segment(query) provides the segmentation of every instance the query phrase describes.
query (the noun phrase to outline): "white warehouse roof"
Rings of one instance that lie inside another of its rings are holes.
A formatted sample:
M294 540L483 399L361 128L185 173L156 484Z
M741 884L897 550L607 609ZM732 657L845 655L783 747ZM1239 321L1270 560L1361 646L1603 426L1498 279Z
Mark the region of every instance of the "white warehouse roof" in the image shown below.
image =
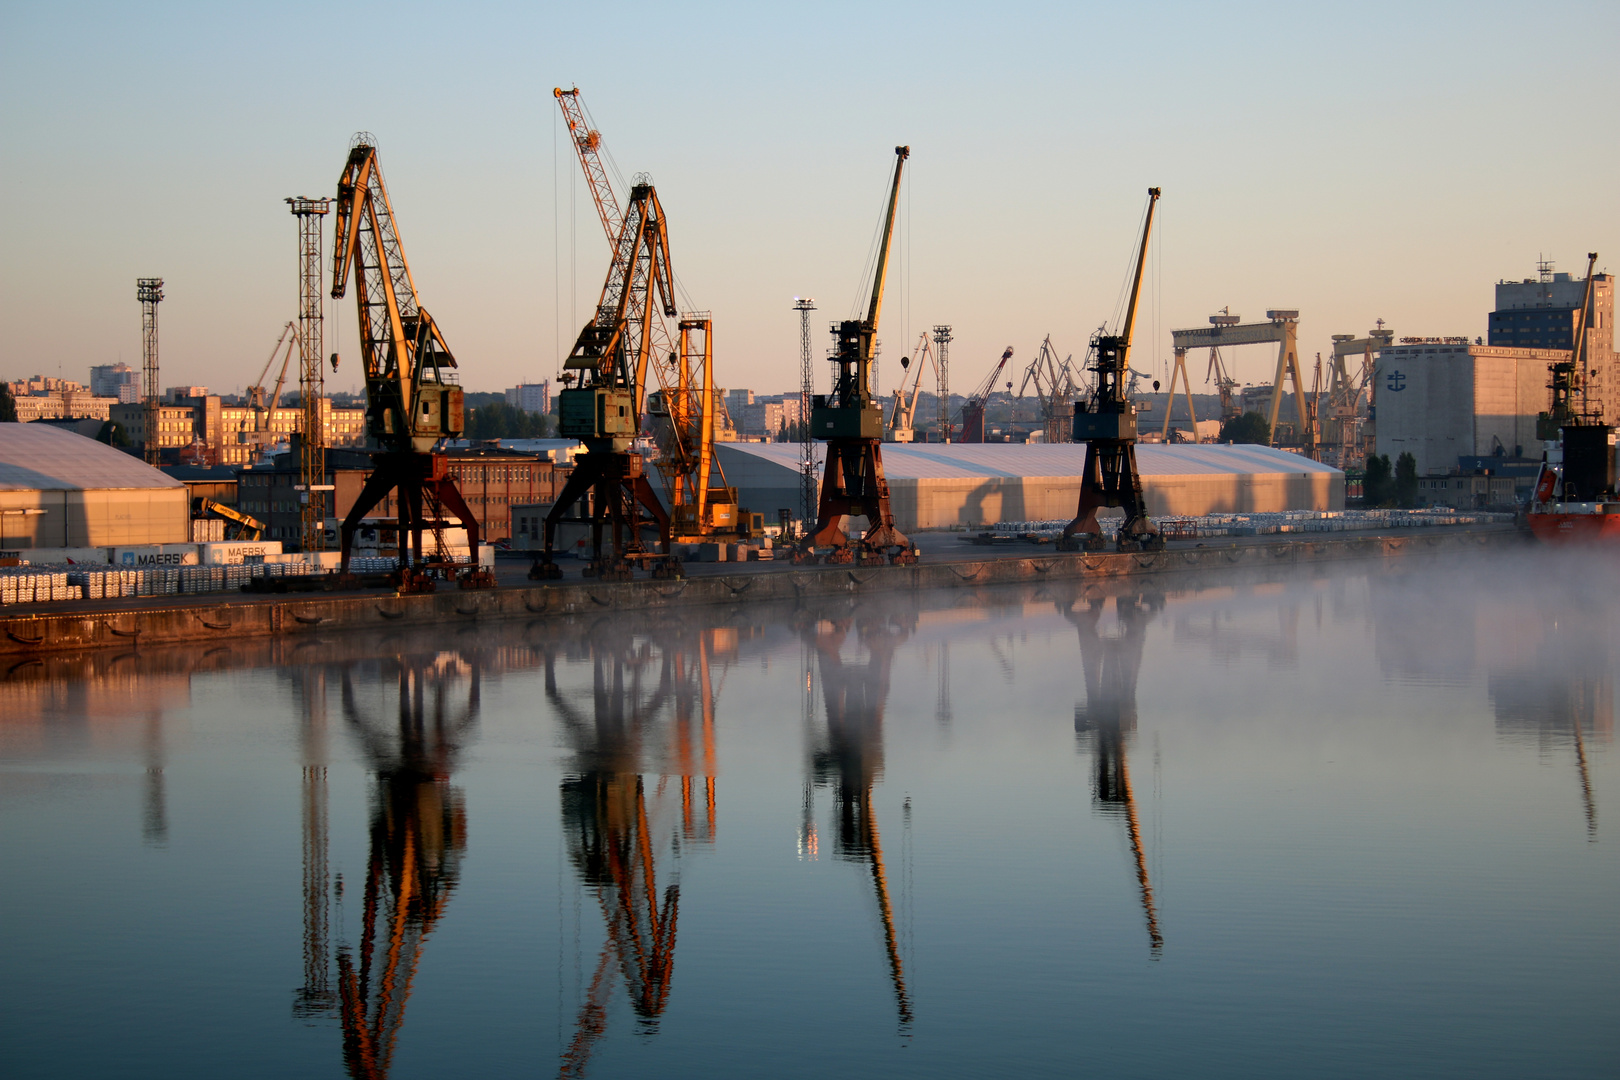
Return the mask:
M119 489L149 489L184 488L183 484L124 451L80 435L42 424L26 423L0 423L0 490L21 491L73 491Z
M1084 443L1024 444L910 444L884 443L881 450L885 475L892 480L1051 477L1078 477L1083 471L1086 447ZM1339 470L1285 450L1246 444L1136 444L1138 469L1143 476L1337 474ZM727 453L747 455L794 471L799 467L800 443L717 443ZM824 443L815 443L816 461L824 461Z

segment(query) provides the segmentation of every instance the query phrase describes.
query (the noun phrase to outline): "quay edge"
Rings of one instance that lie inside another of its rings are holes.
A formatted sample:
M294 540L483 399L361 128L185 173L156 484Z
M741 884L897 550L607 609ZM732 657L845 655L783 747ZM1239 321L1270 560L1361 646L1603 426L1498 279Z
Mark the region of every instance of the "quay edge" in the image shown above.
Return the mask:
M907 566L814 566L776 572L747 572L665 581L541 583L483 591L450 591L404 596L378 592L312 593L270 597L222 596L216 601L176 603L170 597L150 598L150 604L0 615L0 660L56 651L204 643L230 638L309 635L438 624L450 624L743 602L790 601L814 597L1031 583L1065 579L1109 579L1180 572L1292 567L1297 565L1469 551L1522 543L1522 536L1511 526L1443 532L1417 532L1171 549L1150 553L1077 553L930 562Z

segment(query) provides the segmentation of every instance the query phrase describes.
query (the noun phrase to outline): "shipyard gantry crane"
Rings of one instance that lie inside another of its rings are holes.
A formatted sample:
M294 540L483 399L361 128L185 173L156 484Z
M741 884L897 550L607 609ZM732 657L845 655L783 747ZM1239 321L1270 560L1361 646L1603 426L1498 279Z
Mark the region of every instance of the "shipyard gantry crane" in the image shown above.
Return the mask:
M397 493L402 586L411 589L432 588L422 571L406 564L423 564L422 531L434 532L438 559L450 559L442 534L447 510L465 531L474 568L464 580L467 585L493 583L476 572L480 530L478 521L449 476L447 456L432 451L441 440L458 437L463 431L463 396L452 355L431 315L420 305L381 171L374 137L364 132L355 135L338 187L331 295L336 300L345 297L352 270L356 291L360 346L366 383L368 435L382 450L374 456L374 470L340 527L342 569L347 572L354 534L363 518L392 491Z
M1087 444L1077 515L1065 528L1056 546L1061 550L1101 550L1105 543L1096 511L1104 507L1122 507L1125 515L1118 532L1117 547L1122 551L1162 549L1164 538L1148 517L1143 488L1134 454L1137 435L1136 409L1127 389L1129 354L1154 213L1162 189L1148 189L1148 204L1122 331L1115 336L1099 332L1091 342L1092 369L1096 377L1090 400L1076 403L1071 439Z
M1322 419L1322 461L1340 468L1358 467L1363 463L1372 443L1372 412L1374 385L1374 354L1392 345L1393 331L1385 330L1380 319L1378 328L1359 338L1352 334L1333 334L1333 355L1329 378L1327 413ZM1358 371L1351 372L1349 358L1358 356L1362 360Z
M661 312L654 312L649 325L651 366L660 388L648 395L646 410L658 449L657 468L665 480L672 536L682 540L699 540L718 536L744 538L751 533L751 519L738 507L736 489L728 486L714 451L717 403L713 367L713 324L709 312L685 312L678 317L678 340L673 346ZM610 247L615 254L625 215L604 166L602 136L587 117L578 87L569 90L553 89ZM646 301L648 264L638 263L633 269L626 314L629 323L638 324Z
M907 563L916 561L916 552L907 538L896 528L881 456L883 419L871 387L871 366L904 164L909 155L909 146L895 147L895 165L878 249L869 304L864 319L843 320L833 328L835 347L831 360L838 366L833 393L812 398L811 435L828 445L815 527L795 553L795 561L812 561L824 550L826 562ZM847 518L865 516L870 524L864 535L853 543L847 533Z
M998 380L1014 352L1013 346L1008 345L984 381L980 383L964 402L961 413L961 436L959 441L963 443L984 443L986 439L985 416L990 397L994 393Z
M1218 375L1223 392L1223 420L1231 407L1223 371L1214 357L1214 350L1221 347L1275 342L1280 345L1268 416L1271 432L1269 445L1277 445L1277 427L1286 379L1292 378L1297 422L1296 442L1309 457L1315 450L1314 434L1297 352L1299 310L1272 309L1265 312L1268 322L1244 324L1223 309L1222 314L1210 317L1210 327L1172 330L1173 346L1179 363L1189 349L1207 347L1212 349L1212 368Z

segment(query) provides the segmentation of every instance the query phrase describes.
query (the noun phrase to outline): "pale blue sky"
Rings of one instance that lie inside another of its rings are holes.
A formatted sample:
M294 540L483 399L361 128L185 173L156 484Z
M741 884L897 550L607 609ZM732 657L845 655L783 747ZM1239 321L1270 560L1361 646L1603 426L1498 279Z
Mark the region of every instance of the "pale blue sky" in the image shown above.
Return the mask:
M668 215L677 274L694 305L714 311L719 375L724 384L778 392L797 382L796 294L819 299L818 326L851 310L896 143L910 144L904 224L880 335L892 361L932 322L954 324L953 388L978 383L1007 343L1026 361L1046 334L1074 353L1114 308L1148 185L1165 189L1134 364L1146 370L1169 357L1169 332L1226 305L1250 318L1270 307L1300 308L1306 360L1340 332L1363 332L1382 316L1398 334L1483 334L1495 279L1532 275L1538 253L1578 271L1589 249L1620 268L1613 69L1620 10L1614 3L1294 5L713 5L11 4L0 10L1 377L60 373L83 380L91 363L140 360L135 276L161 275L164 385L198 382L229 391L252 381L296 301L295 227L282 198L332 193L353 130L375 132L418 288L460 360L470 390L550 377L600 288L607 248L557 120L552 87L578 85L621 169L652 172ZM349 362L330 385L354 386L352 300L327 328ZM1269 374L1272 357L1253 349L1232 357L1245 382Z

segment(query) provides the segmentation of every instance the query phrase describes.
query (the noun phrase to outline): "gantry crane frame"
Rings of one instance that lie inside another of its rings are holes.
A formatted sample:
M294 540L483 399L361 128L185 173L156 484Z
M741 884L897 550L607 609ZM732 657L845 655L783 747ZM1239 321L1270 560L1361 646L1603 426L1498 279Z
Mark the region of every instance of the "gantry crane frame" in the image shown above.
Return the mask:
M1285 380L1292 377L1300 444L1308 457L1315 452L1316 438L1298 358L1298 310L1271 309L1266 312L1267 323L1237 323L1234 316L1210 316L1211 326L1172 330L1172 340L1178 366L1189 349L1205 347L1214 348L1251 344L1277 343L1279 348L1268 419L1270 427L1268 446L1275 446Z

